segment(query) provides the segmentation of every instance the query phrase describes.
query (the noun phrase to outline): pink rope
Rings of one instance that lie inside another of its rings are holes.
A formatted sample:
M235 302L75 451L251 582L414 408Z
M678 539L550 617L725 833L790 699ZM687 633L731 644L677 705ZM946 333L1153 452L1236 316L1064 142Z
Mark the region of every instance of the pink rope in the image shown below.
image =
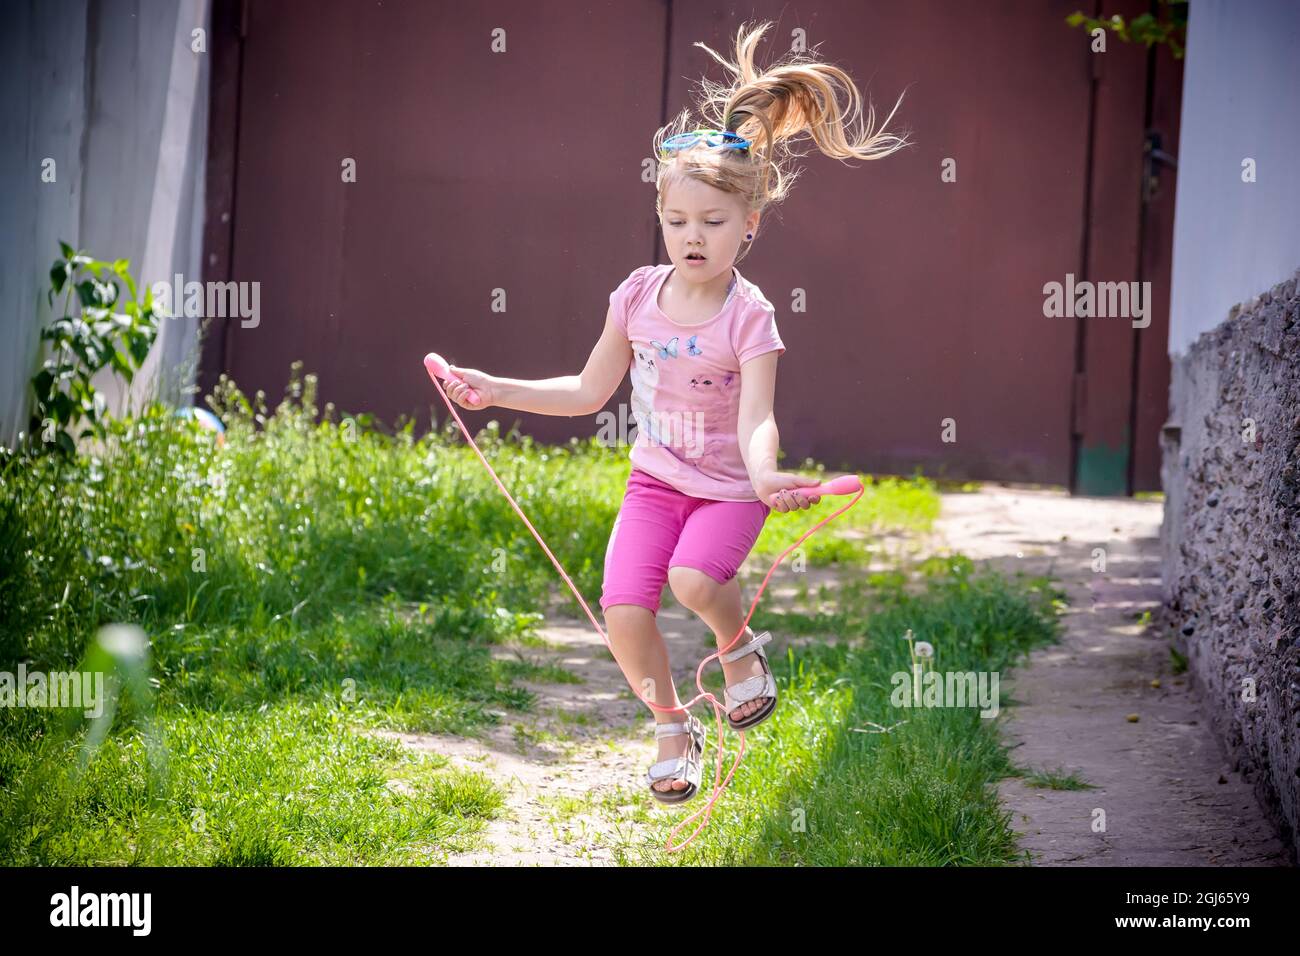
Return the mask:
M725 780L721 779L724 705L702 686L701 675L708 662L729 651L743 635L772 574L783 559L814 532L855 505L865 492L865 484L846 505L824 518L807 531L774 561L758 590L739 631L729 644L704 658L697 668L696 681L700 694L678 707L660 707L646 699L628 682L635 696L654 710L677 712L687 710L701 700L706 700L714 706L718 744L713 795L706 804L671 830L665 848L669 852L675 852L685 848L707 825L711 817L712 809L738 768L745 752L745 730L739 730L740 747L733 765ZM432 380L471 447L518 515L536 539L578 601L613 657L613 649L606 634L567 573L510 494L471 436L437 377L430 375ZM706 815L703 823L680 845L672 846L673 834L702 813Z

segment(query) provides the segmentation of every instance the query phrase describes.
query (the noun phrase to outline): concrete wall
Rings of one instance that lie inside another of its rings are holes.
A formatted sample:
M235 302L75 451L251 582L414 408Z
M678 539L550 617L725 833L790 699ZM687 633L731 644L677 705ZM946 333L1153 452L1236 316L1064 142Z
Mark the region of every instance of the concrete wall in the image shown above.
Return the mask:
M0 236L0 444L11 446L26 427L30 400L29 379L40 368L39 329L53 318L45 297L49 269L61 239L101 259L128 258L138 286L171 279L176 272L199 279L206 137L208 55L191 51L191 30L208 25L208 0L30 0L5 5L6 27L0 34L0 122L10 134L0 140L0 220L8 226ZM138 407L156 393L176 402L187 379L186 359L196 350L197 319L167 319L143 370L128 394L107 371L94 379L115 411ZM56 181L41 182L42 161L55 160Z
M1165 619L1204 697L1207 716L1234 767L1248 780L1294 854L1300 851L1300 294L1300 203L1295 184L1300 150L1300 6L1279 0L1243 6L1215 0L1194 0L1190 11L1175 226L1170 347L1172 366L1169 422L1164 430L1162 480L1166 495L1163 532ZM1257 183L1242 182L1241 159L1256 159Z
M1224 321L1230 308L1289 278L1300 262L1300 59L1300 5L1293 0L1253 0L1249 5L1223 0L1192 0L1189 17L1177 189L1169 348L1170 355L1185 353L1197 337ZM1256 182L1242 182L1242 161L1255 159Z

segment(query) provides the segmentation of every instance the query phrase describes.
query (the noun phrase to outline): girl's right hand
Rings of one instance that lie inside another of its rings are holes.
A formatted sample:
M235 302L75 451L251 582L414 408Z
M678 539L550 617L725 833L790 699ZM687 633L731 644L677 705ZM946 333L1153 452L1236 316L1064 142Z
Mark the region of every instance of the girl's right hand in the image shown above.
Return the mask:
M449 365L449 369L462 379L463 383L449 382L445 383L445 389L449 398L461 407L472 410L478 410L495 404L497 397L496 383L493 377L476 369L470 369ZM478 403L472 403L467 396L470 389L477 393Z

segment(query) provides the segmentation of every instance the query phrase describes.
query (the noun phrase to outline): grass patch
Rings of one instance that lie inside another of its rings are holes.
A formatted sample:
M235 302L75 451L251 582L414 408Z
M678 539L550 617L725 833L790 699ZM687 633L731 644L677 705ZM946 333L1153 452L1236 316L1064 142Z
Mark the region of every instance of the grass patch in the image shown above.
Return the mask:
M158 792L147 786L145 745L136 733L110 734L80 779L68 771L74 762L70 742L32 740L28 735L42 730L27 712L11 711L1 716L0 759L5 785L0 794L4 858L13 865L421 865L440 861L448 851L473 847L473 835L501 810L502 794L484 776L447 769L444 760L410 751L396 741L359 734L345 709L322 703L283 702L257 710L212 712L173 708L163 722L168 768L166 785ZM38 771L38 787L17 785L25 770Z
M1074 773L1067 773L1061 768L1050 770L1030 772L1022 774L1025 784L1032 787L1056 790L1072 790L1095 789L1094 785L1088 784Z
M921 532L929 530L938 516L941 504L936 483L918 474L911 478L863 476L864 492L857 504L806 540L786 560L791 561L801 552L807 566L866 565L871 559L870 547L875 535L884 532ZM783 513L774 510L769 515L748 559L760 567L767 566L789 547L806 529L849 502L852 497L830 496L809 509ZM808 459L799 473L813 475L826 481L835 476Z
M582 677L560 667L500 656L500 647L543 648L538 610L557 600L559 612L582 618L581 609L450 420L417 440L408 421L389 433L315 402L315 379L295 368L285 398L272 412L260 392L250 399L225 379L209 401L226 424L225 442L158 405L135 418L114 421L103 446L74 459L0 460L0 671L73 670L101 624L137 623L149 637L149 673L156 692L148 705L167 759L157 779L139 725L147 704L124 697L112 731L77 773L81 733L64 734L48 710L0 708L0 860L37 865L256 865L425 863L470 845L504 798L486 776L462 773L373 731L478 734L510 715L520 747L566 739L531 727L536 697L518 681L580 682ZM627 448L603 448L596 439L546 447L492 421L475 436L479 446L586 597L599 594L605 548L628 478ZM932 485L920 478L872 481L860 504L825 532L805 542L809 564L864 561L866 535L886 527L924 528L938 510ZM758 548L775 558L808 515L772 515Z

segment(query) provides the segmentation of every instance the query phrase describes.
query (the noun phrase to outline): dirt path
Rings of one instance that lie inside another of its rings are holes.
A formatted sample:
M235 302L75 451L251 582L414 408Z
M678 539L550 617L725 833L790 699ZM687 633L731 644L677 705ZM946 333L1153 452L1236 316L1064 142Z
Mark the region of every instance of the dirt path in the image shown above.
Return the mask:
M558 666L584 677L581 684L516 682L538 695L533 713L504 712L500 723L480 738L427 734L394 734L407 745L448 756L455 766L486 774L507 791L505 815L486 826L484 850L450 856L448 865L613 865L609 838L616 827L631 835L638 829L629 787L651 750L647 739L638 748L633 730L649 721L607 649L588 621L566 621L553 618L536 633L550 646L498 650L497 657L513 658L520 654L533 664ZM670 632L663 613L660 618L675 664L675 676L683 677L676 660L687 660L687 644L698 645L677 631Z
M701 797L691 802L689 810L643 806L644 772L656 756L652 715L635 697L613 658L589 622L551 618L537 633L550 647L499 651L497 656L512 657L519 652L536 665L557 665L585 678L582 684L516 682L538 695L532 714L510 713L481 739L431 734L393 734L408 745L447 755L457 767L482 771L508 791L506 814L485 828L486 848L449 857L448 865L615 865L612 843L645 844L648 821L685 818L704 805ZM682 607L665 603L658 618L681 695L694 685L694 672L700 660L715 649L710 631ZM712 781L716 731L707 706L698 704L694 710L710 730L704 779ZM675 836L679 843L699 824L698 820ZM522 737L516 727L527 728Z
M567 866L616 865L612 844L645 845L649 839L647 823L683 820L704 806L705 798L698 797L685 809L659 806L645 792L644 773L656 756L652 715L635 697L609 651L585 617L580 621L548 615L547 624L537 632L550 646L498 650L497 657L521 655L536 665L557 665L584 678L581 684L516 682L538 695L533 713L503 713L501 723L479 739L447 735L382 732L411 746L448 756L455 766L485 773L507 791L506 815L486 826L484 849L450 856L448 865ZM672 601L668 589L658 617L682 700L691 699L698 662L716 649L712 633L695 616ZM716 757L716 725L708 704L697 704L693 710L710 731L703 775L710 794ZM766 606L792 599L794 579L783 564L763 595ZM742 569L743 588L750 601L771 560L760 569L752 558ZM836 572L811 568L800 575L812 588L836 581ZM736 737L728 730L723 776L734 761ZM768 649L770 659L783 655L789 641L776 634ZM674 841L680 843L698 826L702 817L676 833Z
M1167 638L1139 622L1143 611L1155 612L1160 602L1160 503L1104 498L1070 498L1063 493L986 485L978 495L945 495L938 537L974 560L991 562L1005 572L1052 573L1069 597L1062 643L1032 652L1028 664L1002 683L1002 694L1020 703L1008 711L1005 727L1015 763L1035 771L1072 773L1098 789L1049 789L1029 786L1023 778L1002 780L998 792L1036 865L1289 865L1285 849L1266 821L1248 784L1232 771L1200 708L1199 696L1186 677L1174 675ZM1106 549L1105 573L1093 572L1094 547ZM1104 811L1105 832L1093 832L1096 810Z
M954 549L1005 573L1053 574L1069 597L1063 643L1032 653L1029 665L1002 679L1002 697L1020 702L1003 713L1014 761L1032 771L1073 773L1098 789L1041 789L1014 778L999 783L1000 796L1036 865L1286 865L1285 850L1265 822L1248 785L1230 771L1187 680L1172 673L1167 641L1144 630L1137 618L1159 605L1159 503L1070 497L1059 492L987 485L975 494L945 494L935 533L921 540L880 539L884 551ZM645 845L648 822L683 818L703 804L697 798L688 812L651 803L644 793L643 773L655 756L651 716L637 700L590 622L550 616L539 634L549 646L498 650L503 658L521 654L537 665L556 664L586 679L578 684L520 682L539 696L533 713L502 713L502 723L481 739L427 734L394 734L410 746L442 753L458 766L486 773L507 791L506 814L486 827L484 849L449 857L449 865L614 865L613 845ZM694 616L669 600L667 589L659 618L679 688L693 687L697 662L714 649L712 635ZM763 597L768 607L792 599L795 576L783 564ZM751 559L741 571L748 601L768 567ZM836 572L812 568L800 576L812 588L836 581ZM715 728L707 707L696 707L711 732L705 780L712 779ZM1106 573L1093 573L1093 548L1106 548ZM1106 832L1092 831L1096 808L1106 812ZM783 655L787 640L776 634L768 655Z

